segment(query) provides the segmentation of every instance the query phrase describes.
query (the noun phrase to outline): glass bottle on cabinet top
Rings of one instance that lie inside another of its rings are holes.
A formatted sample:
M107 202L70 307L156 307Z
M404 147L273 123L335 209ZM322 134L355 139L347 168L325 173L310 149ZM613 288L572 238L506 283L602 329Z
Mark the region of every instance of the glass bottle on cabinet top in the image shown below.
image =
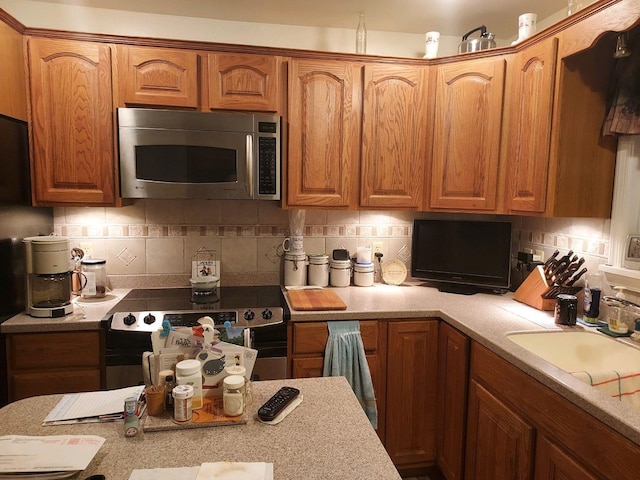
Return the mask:
M361 54L365 54L366 50L367 34L365 22L365 13L360 13L359 19L359 23L356 32L356 53Z

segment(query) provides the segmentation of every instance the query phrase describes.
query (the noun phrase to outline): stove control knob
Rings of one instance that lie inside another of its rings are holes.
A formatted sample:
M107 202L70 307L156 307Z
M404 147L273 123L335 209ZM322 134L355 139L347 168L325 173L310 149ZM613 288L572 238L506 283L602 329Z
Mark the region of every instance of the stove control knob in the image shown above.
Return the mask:
M131 313L130 313L123 318L124 325L130 326L136 323L136 317Z
M248 321L250 321L254 320L255 314L252 310L246 310L244 313L244 319Z
M262 313L262 318L266 320L268 320L272 318L273 314L267 307Z
M154 323L156 319L154 315L150 313L146 315L143 320L145 324L150 325Z

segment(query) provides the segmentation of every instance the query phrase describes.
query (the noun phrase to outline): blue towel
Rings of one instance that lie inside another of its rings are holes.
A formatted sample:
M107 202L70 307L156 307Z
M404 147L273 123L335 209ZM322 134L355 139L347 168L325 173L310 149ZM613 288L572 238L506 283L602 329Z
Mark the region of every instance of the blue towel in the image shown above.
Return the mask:
M358 321L328 321L329 336L325 351L323 376L345 376L374 428L377 428L377 408L374 390L369 367L366 358Z

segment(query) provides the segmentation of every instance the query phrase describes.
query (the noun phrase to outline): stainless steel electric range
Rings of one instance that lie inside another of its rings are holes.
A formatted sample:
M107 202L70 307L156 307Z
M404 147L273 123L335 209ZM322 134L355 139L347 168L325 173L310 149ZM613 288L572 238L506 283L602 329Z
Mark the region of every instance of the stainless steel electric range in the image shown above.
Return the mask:
M288 309L279 285L265 286L221 287L205 299L192 297L191 288L157 288L132 290L108 312L102 322L105 328L106 374L106 387L110 389L142 383L142 356L144 351L152 351L150 333L160 328L166 319L173 326L196 326L199 318L209 315L217 326L245 327L245 346L258 350L258 357L252 374L255 380L281 379L287 377L286 365Z

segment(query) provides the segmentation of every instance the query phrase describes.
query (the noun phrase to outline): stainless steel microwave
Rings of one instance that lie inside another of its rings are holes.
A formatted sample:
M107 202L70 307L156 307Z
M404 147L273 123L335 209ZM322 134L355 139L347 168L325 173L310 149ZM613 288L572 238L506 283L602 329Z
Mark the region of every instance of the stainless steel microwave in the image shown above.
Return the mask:
M281 121L279 116L270 114L223 112L210 113L132 108L118 108L119 153L121 197L126 198L173 198L279 200L281 193L281 165L280 156Z

